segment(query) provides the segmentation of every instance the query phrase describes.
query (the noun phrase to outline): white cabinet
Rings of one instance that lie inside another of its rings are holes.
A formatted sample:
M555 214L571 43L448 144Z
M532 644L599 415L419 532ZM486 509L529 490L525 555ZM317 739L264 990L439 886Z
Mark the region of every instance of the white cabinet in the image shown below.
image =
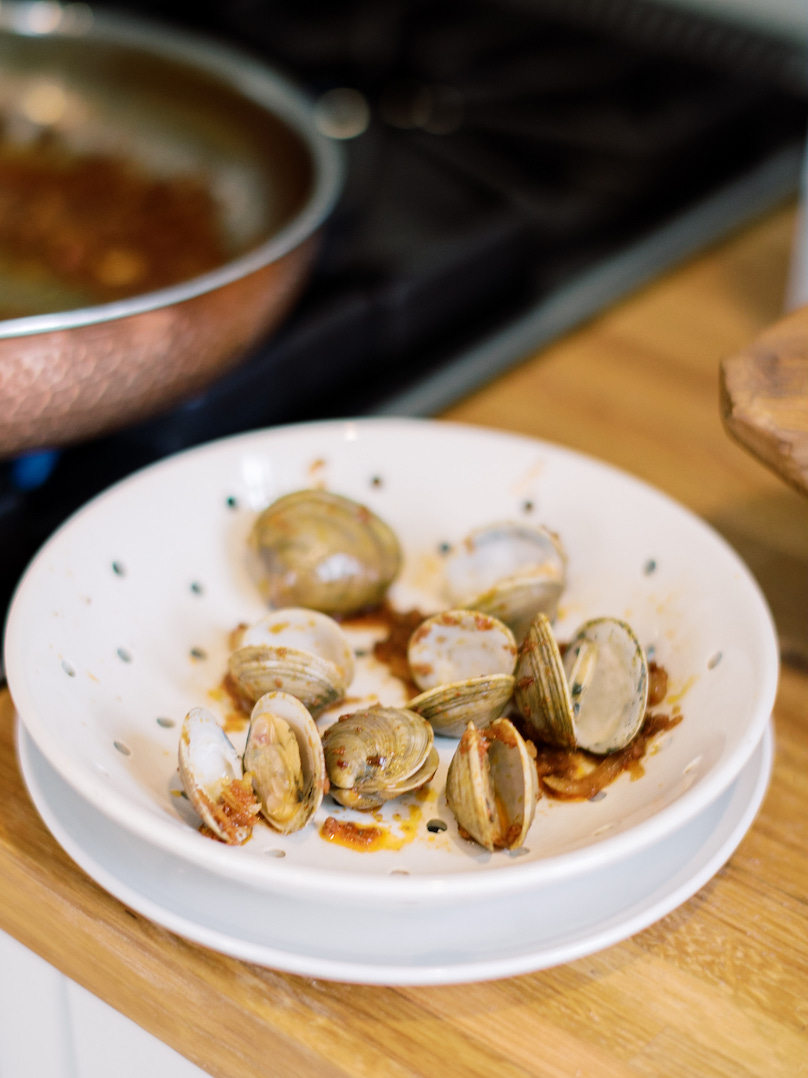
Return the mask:
M111 1078L205 1078L205 1072L58 971L10 936L0 931L0 1078Z

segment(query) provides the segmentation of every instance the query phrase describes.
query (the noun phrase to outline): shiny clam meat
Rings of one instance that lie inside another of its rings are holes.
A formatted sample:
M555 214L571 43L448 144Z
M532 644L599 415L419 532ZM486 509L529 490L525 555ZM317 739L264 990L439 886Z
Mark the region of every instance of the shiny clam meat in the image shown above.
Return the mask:
M558 536L546 527L503 521L474 530L448 554L444 568L445 584L451 605L484 612L498 618L510 627L518 641L522 640L536 614L542 612L553 620L566 582L566 554Z
M352 648L344 632L332 618L315 610L303 608L285 608L273 611L241 633L237 645L228 658L228 672L239 694L253 704L265 693L273 691L286 692L298 698L315 718L328 707L342 699L354 676L354 657Z
M515 702L531 737L568 749L580 748L597 754L612 753L626 746L639 731L645 714L648 694L648 669L645 653L631 627L619 619L603 617L587 621L577 632L562 655L546 616L538 614L521 646L516 669Z
M243 760L244 767L251 776L261 813L273 829L282 833L291 833L305 826L319 807L328 785L323 749L319 731L310 713L297 698L282 692L270 692L260 698L253 709Z
M313 489L296 491L279 498L258 515L251 533L251 543L261 559L270 604L279 607L304 606L333 615L345 616L380 604L401 569L402 553L398 539L390 527L368 508L344 496L323 490Z
M343 716L323 732L323 744L331 796L344 806L365 811L377 808L387 801L420 788L433 778L439 763L432 727L423 717L407 709L373 706Z
M446 800L462 831L488 850L518 848L523 845L534 817L538 795L537 771L527 743L508 719L499 718L483 731L469 723L449 764L446 786Z
M460 737L470 721L476 726L485 726L502 713L512 695L517 652L516 643L511 630L496 618L474 611L454 610L440 613L425 619L411 636L407 651L408 662L414 681L424 691L409 701L407 707L428 719L438 735Z
M259 807L254 795L250 778L243 773L242 760L214 714L202 707L194 707L186 715L181 728L178 757L180 777L187 797L203 822L218 839L231 845L242 844L251 833Z

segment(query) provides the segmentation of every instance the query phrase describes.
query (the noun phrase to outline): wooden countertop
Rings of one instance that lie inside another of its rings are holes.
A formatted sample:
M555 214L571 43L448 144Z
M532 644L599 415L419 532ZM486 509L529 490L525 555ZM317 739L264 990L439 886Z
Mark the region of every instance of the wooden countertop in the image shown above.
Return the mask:
M13 744L13 709L7 693L0 694L0 772L4 809L0 823L0 927L217 1078L246 1078L268 1073L308 1076L540 1076L616 1078L685 1075L776 1078L808 1072L808 502L730 440L720 423L718 365L781 315L794 215L787 207L635 295L448 412L445 418L515 431L563 443L613 462L662 488L708 520L746 559L768 597L781 636L784 664L775 712L776 756L772 786L757 820L731 860L698 894L657 924L618 946L555 969L501 981L453 987L387 989L316 981L254 967L185 942L128 910L75 867L39 820L17 770Z

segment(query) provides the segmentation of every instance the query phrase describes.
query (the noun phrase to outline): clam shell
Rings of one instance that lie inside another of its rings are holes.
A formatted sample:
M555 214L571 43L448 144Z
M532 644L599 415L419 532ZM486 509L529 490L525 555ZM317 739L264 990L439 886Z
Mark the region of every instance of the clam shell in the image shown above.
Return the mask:
M499 718L483 731L469 724L450 763L447 775L446 794L447 801L460 827L477 842L488 850L503 848L516 849L523 845L534 817L538 793L538 783L535 763L524 740L508 719Z
M512 674L516 663L517 647L511 630L496 618L475 611L451 609L425 619L409 639L407 655L413 679L421 690L432 689L439 685L495 674Z
M515 673L514 701L531 737L568 749L574 749L577 743L572 704L560 651L547 616L539 613L533 621L527 634L521 645Z
M328 784L323 750L319 732L312 716L298 699L286 693L271 692L262 696L253 708L244 756L244 766L251 776L262 814L273 829L282 833L289 833L302 829L319 807Z
M521 647L516 670L515 703L532 737L569 749L579 748L598 754L612 753L626 746L640 729L647 705L648 673L645 654L631 626L618 619L605 617L589 620L577 631L562 657L547 618L540 614L534 621Z
M258 809L257 803L250 805L250 797L243 782L243 771L241 758L225 733L219 721L213 713L202 707L194 707L185 715L180 734L178 757L179 772L186 795L204 824L221 840L229 844L241 844L249 837ZM228 807L228 793L234 794L243 811L234 814Z
M323 740L326 766L333 798L354 808L371 808L429 781L438 765L438 755L434 747L434 736L432 726L419 715L407 709L377 706L346 714L324 731Z
M456 738L461 737L469 722L480 728L487 726L503 712L513 693L515 678L510 674L493 674L467 680L439 685L408 701L407 707L421 715L431 723L436 734Z
M368 508L343 496L323 490L302 490L280 497L257 517L251 535L251 543L259 554L266 574L266 584L271 605L280 607L305 606L330 614L347 615L379 604L402 567L402 552L398 539L390 527Z
M564 667L572 701L576 736L579 746L595 753L603 754L617 751L629 743L641 727L647 706L648 686L647 660L643 649L631 626L618 619L605 617L590 620L582 626L571 641L564 655Z
M558 536L546 527L503 521L472 531L448 556L445 565L445 579L449 600L455 607L477 610L494 616L509 626L518 642L523 639L535 615L542 611L552 620L556 614L558 603L566 583L566 554Z
M332 618L319 612L303 608L285 608L272 612L242 634L240 645L228 658L228 670L240 693L253 703L266 693L274 691L286 692L298 698L315 717L328 707L342 699L354 675L354 657L349 641L340 627Z

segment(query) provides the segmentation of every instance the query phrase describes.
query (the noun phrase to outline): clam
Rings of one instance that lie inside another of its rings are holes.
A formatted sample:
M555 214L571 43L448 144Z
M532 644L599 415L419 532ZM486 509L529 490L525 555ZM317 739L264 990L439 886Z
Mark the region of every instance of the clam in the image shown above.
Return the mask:
M527 743L508 719L500 717L482 731L470 723L463 734L448 769L446 785L447 802L461 830L487 849L516 849L523 845L534 817L538 794L537 770Z
M511 630L496 618L474 611L454 610L440 613L424 620L411 636L408 646L408 660L413 679L424 691L408 702L407 707L428 719L437 734L459 738L470 721L479 726L485 726L502 713L513 692L517 648Z
M377 808L387 801L425 785L434 775L439 763L432 727L423 717L407 709L374 706L345 715L324 731L323 744L331 795L340 803L348 807L364 810Z
M305 606L330 614L344 616L379 604L401 569L402 553L398 539L390 527L368 508L346 497L323 490L302 490L280 497L259 515L252 530L251 542L259 554L266 574L269 602L274 606Z
M321 738L313 718L304 705L295 697L283 692L269 692L262 696L253 708L244 756L244 766L251 775L253 787L260 803L260 811L273 829L285 834L299 830L310 820L319 807L328 784Z
M445 581L450 603L454 606L477 610L495 616L510 627L518 641L522 640L536 614L542 612L553 619L566 582L566 554L558 536L546 527L504 521L474 530L448 555L445 565Z
M259 810L249 777L243 774L242 760L214 714L202 707L194 707L186 714L181 730L179 745L179 771L185 792L200 818L216 837L229 844L242 844L250 835Z
M273 691L286 692L298 698L315 718L328 707L342 699L354 675L354 655L347 637L335 620L317 611L304 608L284 608L272 612L244 631L237 647L228 658L228 671L239 693L253 704L265 693Z
M516 670L515 703L532 737L569 749L579 748L598 754L615 752L627 745L640 729L645 714L648 690L648 671L645 653L631 627L620 619L604 617L587 621L574 636L562 657L546 615L536 617L521 647Z

